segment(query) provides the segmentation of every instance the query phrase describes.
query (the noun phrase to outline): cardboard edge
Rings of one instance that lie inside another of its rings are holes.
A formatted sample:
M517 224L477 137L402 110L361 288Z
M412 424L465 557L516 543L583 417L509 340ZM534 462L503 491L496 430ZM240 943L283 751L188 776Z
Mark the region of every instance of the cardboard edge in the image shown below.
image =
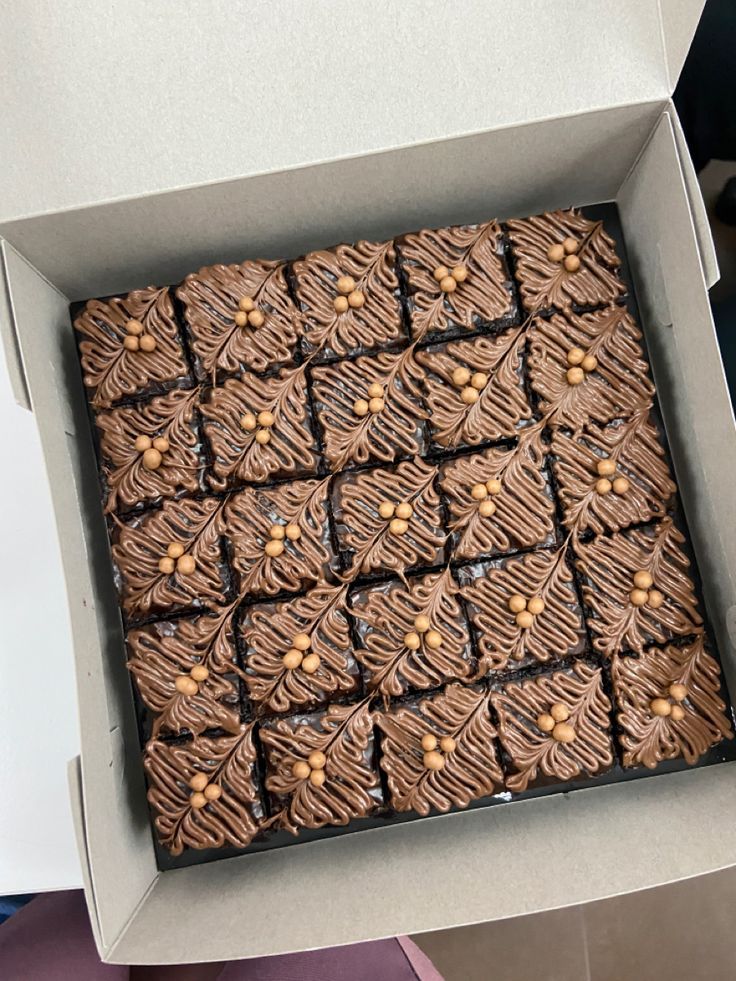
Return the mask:
M658 0L658 12L663 51L664 64L670 92L673 92L676 86L705 5L706 0Z
M103 943L94 885L91 872L91 864L87 836L84 804L83 781L80 756L76 756L67 763L67 777L70 803L79 859L82 873L83 887L90 923L96 947L100 956L104 961L107 951Z
M15 402L22 408L32 411L30 396L17 333L10 294L10 285L7 264L6 250L13 247L5 240L0 238L0 333L5 354L8 374Z

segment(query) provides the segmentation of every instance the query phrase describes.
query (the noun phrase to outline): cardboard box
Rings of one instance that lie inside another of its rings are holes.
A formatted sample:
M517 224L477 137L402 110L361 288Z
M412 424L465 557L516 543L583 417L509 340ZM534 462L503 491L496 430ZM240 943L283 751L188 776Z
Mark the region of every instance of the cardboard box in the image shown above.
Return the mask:
M204 263L298 252L359 236L388 236L414 227L533 213L541 209L614 200L618 203L678 480L726 673L736 692L736 436L706 294L718 272L698 187L670 98L702 6L701 0L535 1L520 8L483 2L303 3L286 16L278 4L239 11L231 3L177 8L176 20L151 4L128 0L105 20L69 0L46 11L43 26L24 8L14 15L15 44L33 35L35 56L17 63L5 132L12 134L0 204L3 271L0 320L17 398L36 415L52 487L75 641L82 750L69 772L89 909L100 953L111 963L150 963L248 957L448 927L584 902L736 864L736 763L454 815L163 873L156 870L133 710L98 498L94 458L68 312L69 300L178 280Z

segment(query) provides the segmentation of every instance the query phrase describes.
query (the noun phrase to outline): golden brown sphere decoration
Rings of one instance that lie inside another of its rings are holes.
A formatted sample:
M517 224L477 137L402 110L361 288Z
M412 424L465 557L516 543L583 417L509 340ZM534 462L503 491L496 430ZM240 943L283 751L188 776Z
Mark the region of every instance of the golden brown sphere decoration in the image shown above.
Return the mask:
M426 769L436 771L441 770L445 764L445 757L439 752L435 750L433 751L425 752L423 758L423 763Z
M144 326L138 319L130 318L125 325L126 333L130 336L139 336L143 334L144 330Z
M483 517L490 517L494 515L497 509L495 503L490 499L488 498L479 502L478 509L479 514Z
M665 596L660 590L653 588L653 578L651 574L648 570L637 570L632 577L632 583L633 587L629 594L630 602L637 607L642 607L646 605L653 609L659 609L665 601Z
M429 617L425 614L418 614L414 620L414 625L417 631L421 633L426 633L430 629L431 623Z
M576 386L582 383L585 379L585 373L582 368L577 366L575 367L570 367L566 372L566 379L569 385Z
M323 786L326 780L325 768L327 763L327 756L321 751L315 750L311 752L306 760L296 760L291 769L293 775L296 779L301 781L308 780L314 787L319 788Z
M421 639L419 635L416 631L410 631L404 635L403 642L405 647L411 650L418 650L421 645Z
M672 683L668 689L668 693L672 699L678 702L684 701L687 697L688 693L687 687L681 683Z
M455 751L457 747L456 740L451 736L445 735L438 738L434 733L427 733L421 737L420 746L424 752L423 759L423 764L426 769L438 771L444 767L446 761L445 757Z
M438 739L434 734L428 733L421 738L421 747L426 752L430 752L436 749L438 745Z
M249 313L255 310L255 302L253 298L249 296L245 296L240 298L239 303L239 309L245 313Z
M536 722L538 728L545 733L551 733L555 726L555 721L551 714L547 713L542 713L537 717Z
M617 495L621 496L627 493L630 489L630 483L628 479L624 477L616 477L612 484L613 492Z
M563 263L564 267L568 272L573 273L579 270L581 262L577 255L567 255L565 258Z
M578 347L571 347L566 354L566 359L567 363L570 367L566 370L566 378L569 385L574 386L581 384L585 379L586 375L596 370L598 366L597 358L594 355L587 353Z
M552 736L555 741L566 743L572 743L576 738L576 734L573 726L565 722L557 722L552 731Z
M129 351L141 351L149 353L155 350L157 346L157 342L152 335L144 333L144 326L138 319L130 318L125 325L126 335L123 341L123 347Z
M207 799L203 793L197 792L193 792L190 797L190 806L195 809L200 809L207 805Z
M664 718L670 716L672 711L672 706L669 700L662 698L655 698L650 703L650 710L655 716Z
M301 665L303 658L303 653L295 648L291 648L282 656L282 663L285 669L290 670L296 670Z
M334 298L333 305L335 310L338 314L342 314L347 312L349 308L349 305L347 297L341 295Z
M140 343L138 337L128 335L123 340L123 347L127 350L132 352L134 351L138 351L140 347Z
M671 710L670 717L672 721L681 721L686 717L686 713L683 707L679 704L674 704Z
M190 675L196 683L204 682L209 676L209 669L205 666L201 664L196 664L190 670Z
M534 623L534 618L544 610L545 606L543 599L538 596L527 598L519 594L513 594L508 601L508 608L515 616L515 621L518 626L523 629L528 629L532 627Z
M387 520L393 517L395 512L395 506L390 502L384 501L379 504L378 511L381 517Z
M255 430L257 426L257 420L255 415L251 412L245 412L240 418L240 425L243 430L247 432L251 432Z
M464 403L468 405L473 405L479 400L479 391L473 387L464 387L461 392L461 398Z
M436 267L433 271L433 277L439 284L441 291L447 293L455 292L458 284L465 282L468 277L468 271L466 266L459 264L450 269L443 265Z
M337 279L336 286L339 293L346 295L354 291L357 286L353 277L349 275L342 275Z
M413 506L407 502L401 502L396 506L395 513L398 518L406 520L410 518L413 514Z
M600 477L612 477L616 472L616 465L614 461L610 459L602 459L596 463L596 470Z
M550 246L547 251L547 258L551 261L557 263L564 263L565 268L571 272L576 271L580 265L580 261L576 254L578 252L580 243L574 238L570 236L565 238L561 243L555 243Z
M389 529L392 534L399 536L405 534L408 530L408 523L406 520L398 518L391 518L389 525Z
M176 690L181 694L189 696L197 695L199 689L196 681L189 675L180 675L175 678L174 686Z
M319 655L313 652L306 655L303 659L301 666L302 670L307 674L314 674L319 669L321 662Z
M500 494L502 489L502 483L500 479L496 478L493 478L486 481L486 488L489 494L493 496Z
M611 492L612 488L612 482L606 477L600 477L595 484L595 490L598 495L603 496Z
M365 393L366 397L357 399L353 404L353 410L356 415L360 417L366 417L369 413L374 414L382 412L385 407L384 392L384 386L377 382L373 382L368 387Z
M364 306L365 302L365 296L363 292L358 290L355 290L348 294L347 299L349 306L352 308L358 309Z
M459 366L454 369L451 376L453 384L459 387L467 386L470 381L471 377L471 371L467 367Z
M208 783L207 775L201 772L197 772L189 781L189 787L196 792L203 792Z

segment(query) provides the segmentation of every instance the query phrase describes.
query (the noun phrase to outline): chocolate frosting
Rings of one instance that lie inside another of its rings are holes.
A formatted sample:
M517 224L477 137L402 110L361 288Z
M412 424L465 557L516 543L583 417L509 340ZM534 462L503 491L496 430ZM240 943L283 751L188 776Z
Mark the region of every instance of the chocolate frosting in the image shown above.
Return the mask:
M521 431L517 445L510 448L492 448L471 456L458 457L442 465L440 485L448 501L451 518L450 529L455 535L454 556L459 559L469 559L525 549L554 541L554 507L543 467L545 450L540 424ZM489 498L497 508L491 516L483 516L479 510L479 502L471 496L473 486L493 479L501 480L501 492Z
M602 671L577 661L569 670L508 685L500 692L491 693L491 702L497 714L499 738L516 772L507 775L507 787L514 792L524 791L539 775L561 781L573 780L583 773L592 776L611 767L614 761L611 742L609 713L611 706L602 686ZM573 742L559 742L549 733L542 731L537 724L538 716L549 713L554 704L563 704L569 711L568 723L576 733Z
M119 575L123 608L127 616L136 619L159 613L168 613L194 607L213 607L224 603L226 598L220 539L224 529L223 502L217 499L184 499L165 503L161 509L119 526L112 549L113 559ZM173 543L181 544L195 562L195 570L188 575L175 570L171 575L160 572L159 561L166 556L168 546Z
M185 729L197 735L208 729L221 728L233 734L238 733L240 727L239 698L232 622L235 608L231 606L213 615L208 614L170 622L159 622L131 631L127 637L129 656L128 666L144 704L155 714L151 735L156 739L161 732L176 734ZM196 664L209 670L208 678L197 683L198 690L193 696L182 693L175 688L176 677L187 675Z
M587 544L577 542L578 568L585 578L582 591L589 611L588 624L593 634L593 647L607 657L622 651L631 650L641 653L649 642L663 643L674 637L687 635L696 631L702 623L698 610L692 582L687 572L690 562L679 546L684 542L684 537L674 526L670 517L648 527L596 538ZM656 609L647 604L637 607L632 604L630 594L634 587L633 576L638 570L651 573L654 588L664 595L664 603Z
M502 255L503 249L500 226L493 220L480 225L453 226L435 230L425 230L405 236L397 241L401 262L409 285L412 333L417 340L434 331L455 327L473 328L511 315L514 311L513 299ZM433 274L438 267L445 266L450 269L462 264L467 270L467 279L458 283L453 293L444 293Z
M469 605L469 614L475 630L479 650L490 671L515 670L537 662L544 663L579 653L584 646L584 627L573 584L573 576L565 559L565 546L558 549L537 551L476 568L472 573L475 577L463 587L462 594ZM531 628L521 628L516 621L516 614L509 609L509 599L518 594L527 600L539 596L544 602L544 609L535 616Z
M531 418L531 410L524 389L521 368L521 357L525 339L524 328L515 328L502 334L455 342L426 349L417 353L417 361L430 372L425 381L425 396L434 440L444 447L471 445L514 436L522 423ZM459 367L466 367L471 373L482 372L489 376L488 382L480 392L478 401L469 405L461 397L462 388L452 382L453 371Z
M618 531L633 524L661 517L665 514L668 503L676 492L659 438L658 431L650 417L648 407L644 407L627 420L621 420L604 427L589 425L578 436L555 431L552 438L552 450L556 458L553 467L558 484L565 525L577 534L592 531L598 534L608 531ZM611 460L617 468L610 481L622 476L629 481L629 489L623 494L597 492L596 485L600 478L596 467L601 460Z
M694 765L708 749L725 739L733 739L732 726L725 714L726 706L720 695L722 685L719 665L705 650L705 636L701 633L690 643L680 647L671 644L663 649L649 648L638 658L614 656L612 663L612 677L618 713L617 718L622 730L619 740L624 749L623 763L627 767L644 766L653 770L661 761L683 757L689 765ZM685 714L683 719L655 715L650 708L652 700L664 698L669 701L668 690L671 684L683 684L687 690L687 697L679 703Z
M654 391L640 344L641 333L624 307L610 306L602 310L577 316L554 315L548 320L538 319L534 321L530 341L529 372L532 388L540 397L540 408L553 426L567 426L577 430L592 420L603 423L638 412L650 406ZM569 384L566 375L568 369L567 354L574 346L597 358L597 369L586 374L583 381L576 385Z
M274 605L253 606L248 609L241 633L247 647L245 678L252 701L269 712L288 712L294 708L323 703L333 696L338 697L355 691L358 686L358 673L351 649L350 633L345 611L347 586L334 587L320 584L301 597ZM308 674L300 668L290 670L284 666L282 658L292 646L294 635L304 632L310 636L309 652L319 655L319 666L314 674Z
M200 408L204 420L203 428L212 450L214 474L207 478L214 489L223 490L230 484L241 482L263 482L270 478L290 476L316 471L318 463L309 419L305 367L291 370L282 370L280 375L264 378L246 372L238 379L228 379L220 386L213 388ZM247 413L257 416L260 411L269 411L276 417L273 426L269 427L270 441L264 445L256 441L257 428L247 432L240 424L241 417Z
M233 566L240 576L239 591L242 596L262 594L272 596L282 592L295 592L310 584L324 580L332 556L326 503L329 489L329 478L322 480L309 480L283 484L267 490L249 488L232 497L225 508L226 530L231 545ZM270 529L275 524L297 524L301 533L298 540L283 539L284 551L274 558L265 553L265 546L271 540Z
M569 313L573 305L594 306L612 302L625 294L626 289L618 274L620 260L616 254L614 240L604 231L602 222L586 220L575 208L506 222L516 265L516 272L524 307L531 312L556 307ZM577 255L580 261L579 270L569 273L562 263L548 259L548 251L553 244L562 243L567 236L576 239L579 244Z
M189 275L177 292L177 297L183 302L192 345L205 376L212 378L221 374L234 374L245 368L260 372L292 361L301 326L301 317L289 294L284 263L259 260L243 262L239 265L214 265ZM253 298L257 310L264 315L265 321L261 327L237 326L234 319L239 309L239 301L247 297Z
M213 738L199 736L185 743L168 743L152 740L147 744L144 763L149 785L148 800L156 813L155 824L161 843L176 857L184 848L203 849L228 846L246 848L258 832L263 820L263 811L257 789L255 771L256 754L253 738L253 724L242 726L236 735ZM191 806L192 792L188 782L198 773L205 773L209 783L222 789L220 798L209 801L202 809Z
M107 407L124 397L144 394L178 380L189 381L190 377L169 292L152 286L108 301L90 300L73 324L82 338L79 345L85 384L94 407ZM154 351L128 351L122 344L127 335L126 324L132 318L143 324L144 333L154 338L156 345Z
M423 422L428 416L422 405L419 385L423 372L415 360L412 348L398 354L385 353L313 369L316 414L323 432L324 454L334 472L349 464L362 464L372 460L389 463L398 457L420 453L424 450ZM368 389L372 383L379 383L383 389L384 408L379 412L358 416L353 407L357 400L369 400Z
M488 694L458 685L450 685L444 691L413 706L400 707L377 715L377 723L383 734L380 766L387 775L392 806L399 812L414 811L426 817L432 810L444 812L453 807L465 808L473 800L493 794L502 786L503 775L498 762L494 739L497 734L489 718ZM443 755L445 765L439 770L428 769L425 765L421 739L429 733L439 739L448 736L455 740L455 749Z
M449 567L441 573L410 580L408 586L395 582L374 586L351 597L352 616L357 620L360 645L354 656L367 668L369 686L386 697L403 695L406 691L433 688L451 679L468 679L472 672L471 654L468 631L457 597L459 591ZM428 646L422 634L419 649L411 650L404 642L405 635L415 630L414 621L419 614L428 616L431 629L439 631L442 639L441 645L434 649Z
M406 570L418 565L433 565L442 562L445 538L441 517L439 495L434 487L437 469L417 458L402 463L392 470L379 469L344 475L338 485L336 515L338 536L342 548L350 550L352 555L349 577L381 570L391 571L403 578ZM378 508L382 502L411 504L413 508L406 533L397 536L390 529L390 521L381 517Z
M315 251L292 264L296 293L305 317L304 337L306 350L341 357L397 341L404 336L395 265L396 254L392 242L359 241L354 245L343 244L331 250ZM355 282L355 290L363 292L365 304L358 308L350 307L343 314L335 311L334 300L339 294L336 283L341 276L351 276Z
M373 762L373 717L367 699L355 705L330 705L325 712L302 721L279 720L261 728L260 735L266 750L269 771L265 786L283 805L272 820L277 826L285 828L296 835L300 828L314 829L329 825L344 825L353 819L367 816L381 801L380 783ZM293 774L294 763L307 760L314 751L321 751L327 759L324 768L326 779L321 788Z

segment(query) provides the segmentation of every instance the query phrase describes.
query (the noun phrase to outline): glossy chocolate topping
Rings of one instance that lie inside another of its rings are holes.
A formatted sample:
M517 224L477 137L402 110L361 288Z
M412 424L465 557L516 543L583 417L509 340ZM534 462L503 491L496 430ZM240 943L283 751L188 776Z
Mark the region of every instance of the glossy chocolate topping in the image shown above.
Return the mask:
M425 816L433 810L444 812L453 807L464 808L473 800L492 794L502 787L503 777L498 761L494 739L496 732L489 718L488 694L458 685L450 685L441 693L411 706L400 707L377 715L377 721L382 733L380 766L387 775L392 807L401 812L413 810ZM427 751L422 747L422 739L429 735L435 737L438 744L434 752L439 754L443 764L436 769L426 766ZM440 739L449 737L452 741L444 752Z
M623 731L619 738L624 750L624 765L628 767L643 766L653 769L662 761L682 757L692 766L710 748L725 738L733 739L732 726L725 714L726 706L721 697L722 684L719 664L706 652L704 635L700 634L691 642L681 647L671 644L663 649L650 648L637 658L616 656L612 660L612 677L618 714L617 719ZM653 700L664 700L670 707L668 714L656 715L652 710ZM683 698L672 698L669 691L672 685L684 686ZM677 705L682 710L673 717L672 708Z
M607 769L613 765L609 715L610 703L603 690L600 669L594 669L578 661L570 670L507 685L502 691L491 693L491 700L499 721L499 738L516 772L507 775L507 788L517 792L523 791L540 776L562 781L575 779L582 774L592 775ZM540 716L549 714L553 706L563 706L567 711L565 725L570 726L575 736L569 742L556 738L553 731L547 733L537 725Z

